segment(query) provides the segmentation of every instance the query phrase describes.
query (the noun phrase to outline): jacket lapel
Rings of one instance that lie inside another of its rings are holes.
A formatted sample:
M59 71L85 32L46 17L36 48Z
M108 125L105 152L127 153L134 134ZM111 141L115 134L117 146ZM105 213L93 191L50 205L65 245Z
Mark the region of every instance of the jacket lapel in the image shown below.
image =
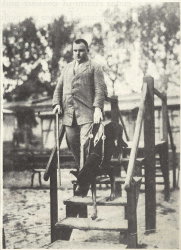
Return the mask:
M76 79L80 77L84 71L86 71L90 64L89 60L85 62L81 64L80 64L77 70L76 74L74 74L74 79ZM72 64L75 65L75 64L76 63ZM74 72L74 69L73 70Z
M90 63L91 62L87 61L79 65L78 72L78 74L81 74L89 67Z

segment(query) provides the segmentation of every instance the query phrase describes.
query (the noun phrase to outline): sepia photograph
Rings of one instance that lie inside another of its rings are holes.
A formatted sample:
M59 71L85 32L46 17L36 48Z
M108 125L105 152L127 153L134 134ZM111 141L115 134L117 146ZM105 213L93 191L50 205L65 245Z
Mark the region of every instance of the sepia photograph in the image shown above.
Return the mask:
M1 249L133 249L180 249L180 89L180 2L152 1L109 1L13 0L1 0L1 7L1 105L1 237Z

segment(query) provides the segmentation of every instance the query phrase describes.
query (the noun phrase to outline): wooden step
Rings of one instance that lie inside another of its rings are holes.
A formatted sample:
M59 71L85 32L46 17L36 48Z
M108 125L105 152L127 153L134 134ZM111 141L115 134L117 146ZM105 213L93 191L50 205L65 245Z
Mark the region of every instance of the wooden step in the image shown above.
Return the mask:
M155 181L156 185L164 185L164 182L162 178L162 180L158 180L156 177ZM142 184L145 184L145 178L143 176L142 180Z
M159 181L156 181L156 185L164 185L164 182L160 182L161 181L157 182ZM144 180L141 184L145 185L145 184Z
M156 172L156 177L163 177L163 174L159 173L161 174L157 174Z
M96 182L96 184L110 184L110 178L105 176L106 177L102 176L98 176L100 177L97 177ZM115 177L115 182L117 183L124 184L125 182L125 177ZM135 177L132 178L138 179L143 178L139 176L135 176Z
M119 197L115 199L112 201L107 201L107 198L109 197L98 197L100 196L96 197L96 204L99 206L126 206L127 204L127 199L124 197ZM92 199L92 197L88 196L83 198L79 196L74 196L69 199L64 201L64 204L67 205L71 205L75 204L80 205L86 205L88 206L93 204Z
M58 240L48 245L43 247L43 248L48 249L125 249L127 246L123 244L103 243L105 242L89 242L87 241L83 242L72 240L73 241Z
M111 159L111 166L120 166L122 164L127 166L129 162L129 158L123 158L120 160L116 159L112 158L114 159ZM137 158L136 161L137 164L143 164L144 162L144 158Z
M167 142L163 141L155 141L155 147L158 147L163 145ZM144 149L144 141L140 141L139 144L138 148L140 149ZM128 146L127 148L124 149L131 149L132 147L133 142L132 141L128 141L128 143L127 141Z
M101 176L96 177L96 184L110 184L110 180L109 176L106 175L106 176L103 175ZM115 177L115 182L118 182L122 184L125 182L125 177ZM77 180L73 180L72 183L73 184L77 184Z
M36 168L32 170L35 172L45 172L46 170L47 169L40 168Z
M78 230L96 230L111 231L126 232L128 228L128 221L123 219L118 219L116 220L111 218L106 220L107 219L101 219L93 220L90 218L78 218L68 217L56 223L56 227L59 228L80 229Z
M98 176L96 179L96 184L110 184L110 178L107 176ZM118 182L122 184L125 182L125 177L115 177L115 182Z

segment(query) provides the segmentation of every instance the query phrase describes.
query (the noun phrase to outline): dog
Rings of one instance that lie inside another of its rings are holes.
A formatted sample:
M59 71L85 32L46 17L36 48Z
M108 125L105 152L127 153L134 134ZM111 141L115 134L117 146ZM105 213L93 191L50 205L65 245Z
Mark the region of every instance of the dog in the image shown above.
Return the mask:
M107 200L114 200L115 196L115 179L113 171L113 168L110 167L110 164L112 156L117 157L122 152L122 148L124 148L128 146L122 137L123 133L123 129L121 125L115 122L110 122L104 126L103 124L93 124L92 129L89 140L89 152L83 167L79 172L71 171L72 174L77 177L77 187L73 195L86 197L91 185L93 203L93 207L94 213L93 211L92 219L97 219L96 195L96 177L100 175L105 174L109 175L110 179L111 187L111 192L110 196Z

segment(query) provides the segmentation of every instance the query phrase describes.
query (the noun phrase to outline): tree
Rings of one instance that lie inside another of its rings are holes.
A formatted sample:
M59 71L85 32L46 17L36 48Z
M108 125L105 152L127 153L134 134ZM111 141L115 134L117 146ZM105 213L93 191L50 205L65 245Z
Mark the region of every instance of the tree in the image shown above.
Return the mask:
M124 85L129 89L133 91L131 87L126 80L126 73L130 66L134 49L135 44L134 43L138 36L137 24L133 13L132 9L126 13L122 13L120 8L116 6L113 10L106 10L104 14L105 26L108 26L103 28L102 29L102 25L98 23L93 26L93 34L91 46L94 52L101 54L105 59L106 64L104 66L104 70L106 77L108 77L111 83L112 87L112 95L119 94L115 88L115 84L118 83Z
M67 22L64 17L65 16L61 16L59 19L55 19L53 23L48 25L48 44L49 46L52 50L52 58L49 64L49 68L51 73L51 82L52 82L56 81L59 71L59 61L61 57L64 61L69 62L71 59L71 54L72 56L71 49L71 45L74 39L74 28L75 24L72 22Z
M179 7L179 3L165 3L158 6L153 7L150 5L145 6L140 8L139 11L140 36L140 40L142 51L142 62L143 62L141 66L145 74L147 73L149 61L153 62L155 64L158 71L161 76L160 79L162 80L160 86L157 86L162 90L167 90L168 86L167 87L168 82L178 85L179 75L179 34L180 28Z
M41 68L40 59L45 56L45 46L41 42L40 36L38 35L38 31L32 18L28 18L18 24L10 24L6 26L3 30L3 39L4 51L3 49L4 63L3 68L4 72L4 76L9 79L13 79L16 83L13 90L9 91L9 88L12 86L5 87L5 92L4 97L10 100L13 94L17 100L21 99L25 99L31 95L31 90L29 93L28 89L31 89L35 85L37 80L33 72L35 72L37 68L39 69ZM29 86L26 86L28 81Z
M12 100L25 100L31 96L37 98L43 95L52 95L53 93L54 86L58 77L61 72L61 66L63 67L66 63L70 61L71 55L71 48L70 44L74 37L74 23L67 22L63 16L48 25L43 27L37 28L32 18L25 19L24 21L17 24L8 24L3 30L3 42L4 48L3 52L4 62L3 67L4 75L8 83L4 87L4 98L10 101Z

